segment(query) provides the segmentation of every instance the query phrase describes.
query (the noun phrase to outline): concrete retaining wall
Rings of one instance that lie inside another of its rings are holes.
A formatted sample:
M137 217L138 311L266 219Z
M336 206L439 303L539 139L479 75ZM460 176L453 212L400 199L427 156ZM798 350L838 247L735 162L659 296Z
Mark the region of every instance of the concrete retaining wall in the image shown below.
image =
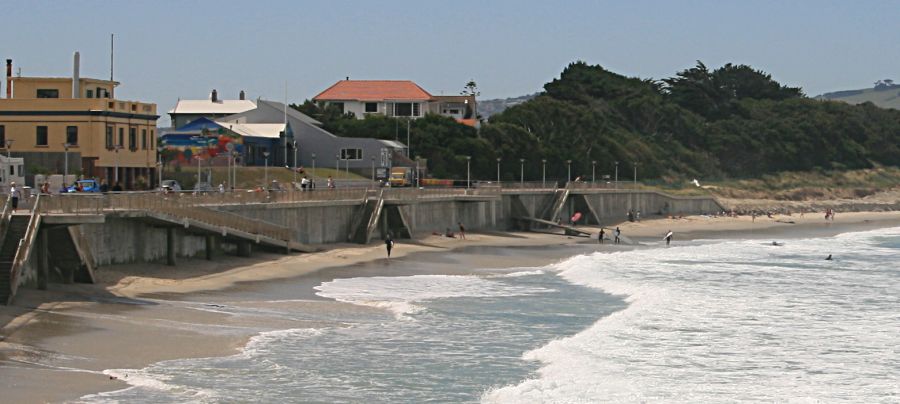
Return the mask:
M166 260L166 229L152 226L138 220L118 218L107 216L105 224L85 224L78 226L88 243L98 265L105 265ZM192 257L205 254L205 237L186 233L183 229L176 228L175 235L176 257Z

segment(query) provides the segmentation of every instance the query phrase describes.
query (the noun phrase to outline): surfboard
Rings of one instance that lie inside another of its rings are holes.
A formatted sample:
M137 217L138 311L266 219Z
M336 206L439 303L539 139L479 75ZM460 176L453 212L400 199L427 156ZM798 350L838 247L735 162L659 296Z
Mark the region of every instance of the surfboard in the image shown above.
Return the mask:
M576 212L571 218L571 222L574 223L576 223L582 216L583 215L579 212Z

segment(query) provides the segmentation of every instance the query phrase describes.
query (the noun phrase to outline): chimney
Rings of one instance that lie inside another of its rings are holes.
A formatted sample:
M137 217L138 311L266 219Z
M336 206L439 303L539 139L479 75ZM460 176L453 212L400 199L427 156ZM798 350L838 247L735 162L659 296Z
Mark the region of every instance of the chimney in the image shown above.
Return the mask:
M239 100L245 100L245 93L242 89L239 94Z
M346 76L345 80L348 81L349 81L349 76Z
M12 59L7 59L6 62L6 66L7 88L7 98L10 99L12 98Z
M72 88L72 98L75 99L80 98L80 54L76 50L73 57L73 65Z
M218 102L217 94L217 90L215 89L211 90L210 99L212 102Z

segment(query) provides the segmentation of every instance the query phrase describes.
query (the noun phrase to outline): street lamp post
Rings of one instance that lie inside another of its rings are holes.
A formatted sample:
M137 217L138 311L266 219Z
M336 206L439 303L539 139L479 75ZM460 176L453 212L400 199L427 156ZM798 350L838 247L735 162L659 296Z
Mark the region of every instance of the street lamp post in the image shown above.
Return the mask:
M292 144L294 152L294 180L295 184L297 182L298 166L298 152L297 141L293 139Z
M567 179L566 183L568 184L569 181L571 181L571 166L572 160L566 160L567 166Z
M338 154L334 157L336 158L335 178L336 180L337 176L340 172L340 155Z
M619 163L617 160L615 163L615 168L614 187L616 189L618 189L618 169Z
M500 164L502 159L501 157L497 157L496 159L497 165L497 180L498 186L500 183Z
M417 155L415 158L416 167L415 178L415 184L416 188L420 188L420 170L419 166L420 160L420 156Z
M115 151L115 167L114 180L115 184L119 184L119 152L122 148L122 144L117 144L114 149Z
M371 158L370 156L371 162L371 176L373 184L374 184L375 180L375 158L373 155Z
M595 185L595 176L596 164L596 160L592 160L592 177L591 186L594 187Z
M5 142L5 146L7 153L7 164L3 169L3 173L6 178L7 185L9 186L11 183L11 176L7 168L11 166L11 147L14 141L14 140L8 138Z
M520 158L520 188L524 188L524 164L525 160L524 158Z
M66 184L68 180L68 153L70 145L69 143L65 143L63 144L64 150L64 176L63 183Z
M637 170L638 162L634 162L634 189L637 189Z
M470 168L471 156L466 156L467 164L467 176L466 189L470 189L470 182L471 184L470 177Z
M268 158L269 154L268 150L263 152L264 158L264 189L268 189Z
M546 159L542 159L542 188L545 188L546 186L546 164L547 160Z
M316 175L316 154L314 153L311 154L312 164L312 175L314 179Z

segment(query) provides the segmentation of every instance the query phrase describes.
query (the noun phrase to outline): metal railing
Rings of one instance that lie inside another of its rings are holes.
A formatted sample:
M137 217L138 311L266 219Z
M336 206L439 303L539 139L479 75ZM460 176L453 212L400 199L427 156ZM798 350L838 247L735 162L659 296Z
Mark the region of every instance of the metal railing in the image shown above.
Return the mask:
M19 242L17 250L10 271L10 291L8 305L14 296L19 283L18 279L23 268L31 253L35 240L36 240L41 218L41 196L40 194L35 197L25 235Z
M190 220L226 229L231 229L287 242L291 240L292 233L289 228L249 218L228 212L212 210L195 206L193 207L166 207L158 209L154 209L153 211L169 216L177 220Z

